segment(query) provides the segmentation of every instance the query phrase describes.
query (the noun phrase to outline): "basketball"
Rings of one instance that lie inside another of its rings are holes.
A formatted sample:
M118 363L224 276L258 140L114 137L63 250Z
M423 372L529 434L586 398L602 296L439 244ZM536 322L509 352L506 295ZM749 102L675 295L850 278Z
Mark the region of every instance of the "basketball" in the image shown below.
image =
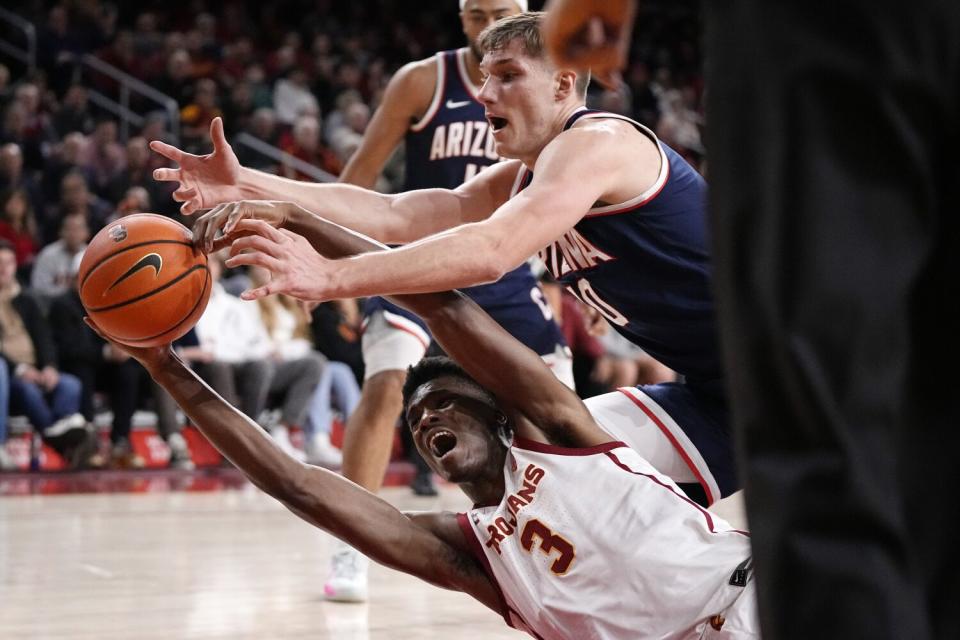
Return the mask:
M129 346L146 347L166 344L184 335L197 321L207 305L212 285L205 255L193 246L191 230L164 216L144 213L126 216L106 226L93 238L85 252L77 275L80 298L89 316L103 332L116 341Z

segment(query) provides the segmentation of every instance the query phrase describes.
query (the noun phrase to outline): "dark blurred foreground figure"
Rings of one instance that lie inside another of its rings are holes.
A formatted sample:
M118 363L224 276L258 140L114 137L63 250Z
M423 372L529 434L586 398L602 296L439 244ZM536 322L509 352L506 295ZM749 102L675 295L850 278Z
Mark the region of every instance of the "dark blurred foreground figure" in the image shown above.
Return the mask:
M930 0L907 4L858 0L834 5L815 17L805 2L766 3L737 0L706 3L713 219L722 331L741 441L766 638L810 637L801 621L816 621L818 638L960 638L952 610L960 600L960 566L954 546L960 511L942 500L960 489L960 469L953 457L960 440L950 377L938 374L957 361L959 310L956 293L958 226L955 210L960 180L956 151L960 105L960 3Z
M952 459L960 441L957 410L950 400L951 377L937 375L958 360L958 305L956 293L958 226L954 208L960 183L957 158L960 86L960 2L929 0L909 4L855 0L812 9L808 3L717 0L705 4L710 170L720 316L757 569L764 638L828 638L960 638L951 610L960 599L960 562L954 549L960 511L943 499L960 489L960 466ZM554 53L614 68L623 59L617 44L629 31L629 2L611 16L609 7L588 11L596 2L553 2L555 30L546 34Z

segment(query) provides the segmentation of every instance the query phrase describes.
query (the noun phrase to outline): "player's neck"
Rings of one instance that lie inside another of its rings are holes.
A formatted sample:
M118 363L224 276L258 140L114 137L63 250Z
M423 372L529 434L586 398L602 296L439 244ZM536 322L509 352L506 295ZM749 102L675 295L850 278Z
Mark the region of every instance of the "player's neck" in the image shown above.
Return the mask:
M544 144L529 154L518 158L528 169L533 170L537 160L545 147L563 132L565 124L573 114L586 107L583 103L578 103L567 106L558 112L551 126L551 132L545 141Z
M503 456L492 456L487 462L483 471L476 480L457 483L460 488L470 499L474 505L497 505L503 498L505 491L505 484L503 472L506 450L503 450Z
M482 85L483 78L480 69L480 60L474 53L470 47L465 47L461 49L465 65L466 70L469 78L474 85L478 87Z

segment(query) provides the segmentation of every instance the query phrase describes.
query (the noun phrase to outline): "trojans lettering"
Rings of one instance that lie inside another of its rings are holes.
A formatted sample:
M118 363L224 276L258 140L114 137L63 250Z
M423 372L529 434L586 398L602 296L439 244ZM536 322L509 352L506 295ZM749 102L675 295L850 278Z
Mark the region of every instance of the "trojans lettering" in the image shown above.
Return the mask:
M429 160L435 160L456 157L469 157L486 158L494 161L499 159L495 149L495 142L489 130L488 122L482 121L466 121L440 125L435 128L430 151Z
M545 470L531 463L524 470L522 487L507 497L507 510L510 515L509 519L502 516L495 519L493 523L487 527L488 538L484 545L494 549L499 555L501 552L500 543L516 532L517 524L517 513L523 507L529 504L534 500L537 487L545 474Z

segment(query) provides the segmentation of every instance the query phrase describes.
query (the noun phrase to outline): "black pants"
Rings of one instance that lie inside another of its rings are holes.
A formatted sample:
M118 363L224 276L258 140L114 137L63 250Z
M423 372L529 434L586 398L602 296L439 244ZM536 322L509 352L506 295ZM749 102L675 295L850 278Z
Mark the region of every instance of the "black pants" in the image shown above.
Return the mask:
M812 3L796 0L710 0L705 3L709 165L719 311L754 549L764 638L960 638L954 611L960 602L960 462L960 412L955 401L960 330L958 304L960 188L960 3L955 0L900 2L857 0Z
M92 422L94 417L93 393L98 390L107 394L113 414L113 421L110 434L113 443L129 439L133 415L145 396L149 398L149 389L150 377L140 364L132 358L120 363L103 361L97 364L82 362L66 361L61 364L63 370L78 377L82 383L81 411L88 422Z

